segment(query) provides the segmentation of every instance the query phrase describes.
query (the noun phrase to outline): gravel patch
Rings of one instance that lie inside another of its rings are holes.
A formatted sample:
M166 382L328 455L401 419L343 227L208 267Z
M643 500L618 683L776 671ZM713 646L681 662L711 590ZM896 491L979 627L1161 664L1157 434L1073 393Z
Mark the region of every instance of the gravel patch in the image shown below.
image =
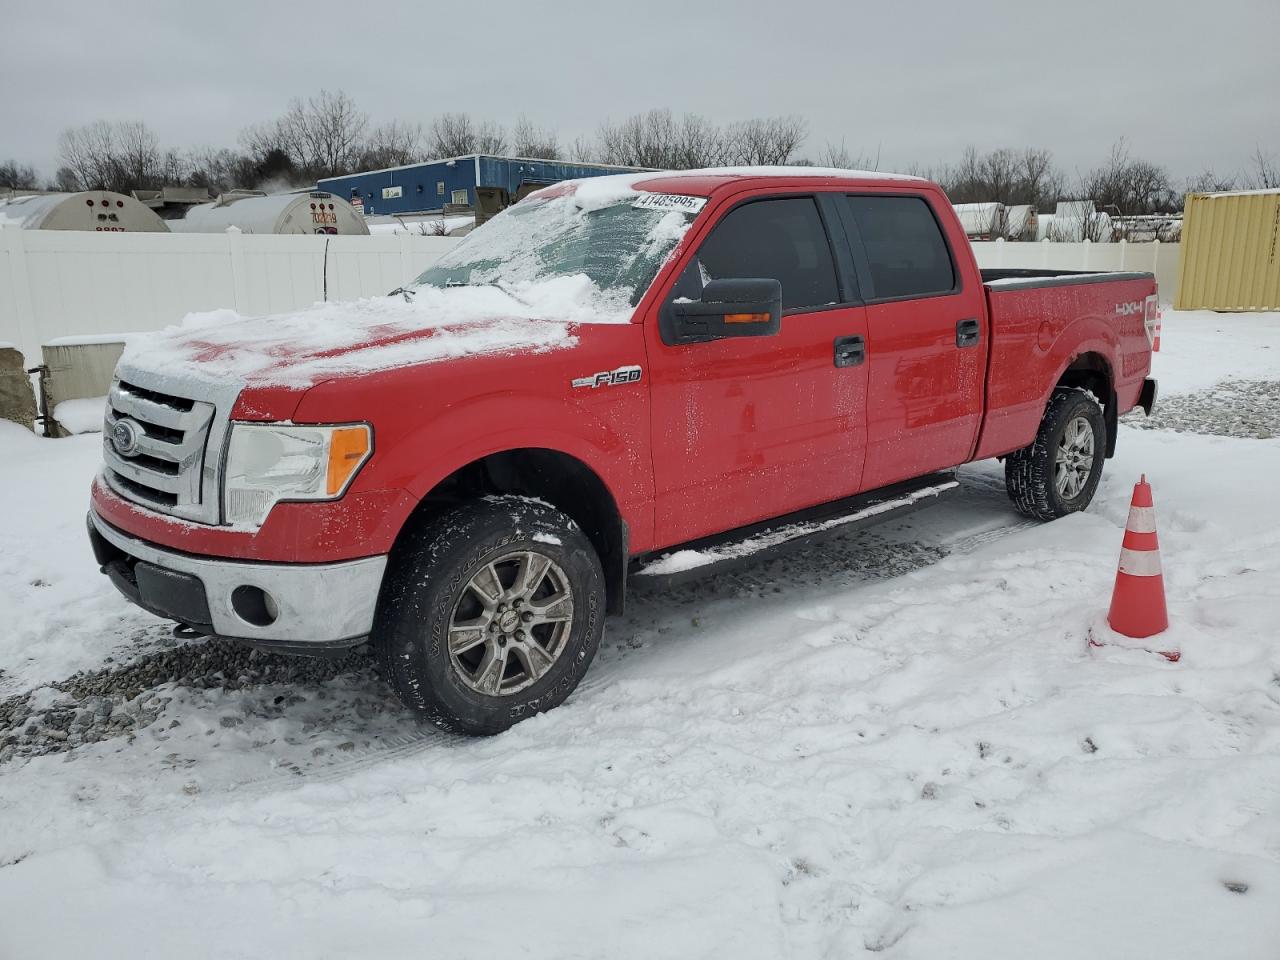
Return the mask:
M374 674L372 657L364 646L336 660L269 654L229 640L203 639L192 641L175 641L171 648L145 654L127 664L76 674L63 681L0 700L0 764L16 759L70 751L82 745L123 737L130 744L137 733L161 720L169 703L191 691L209 690L267 692L276 685L284 689L278 695L246 697L244 703L260 720L284 716L290 707L309 698L333 699L335 708L346 709L365 720L390 712L403 712L408 723L410 716ZM239 717L223 718L223 727L237 726L243 722Z
M1280 435L1280 381L1224 380L1207 391L1158 399L1154 415L1148 418L1138 409L1121 418L1123 423L1142 429L1155 429L1243 438L1270 439Z

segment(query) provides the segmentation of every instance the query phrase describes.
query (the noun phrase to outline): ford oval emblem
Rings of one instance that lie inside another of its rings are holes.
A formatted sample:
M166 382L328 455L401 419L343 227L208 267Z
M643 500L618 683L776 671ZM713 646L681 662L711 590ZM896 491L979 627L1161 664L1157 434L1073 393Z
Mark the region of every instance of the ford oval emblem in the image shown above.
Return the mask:
M121 456L128 457L137 452L139 442L140 428L135 422L126 419L118 421L114 424L111 434L111 443L116 452Z

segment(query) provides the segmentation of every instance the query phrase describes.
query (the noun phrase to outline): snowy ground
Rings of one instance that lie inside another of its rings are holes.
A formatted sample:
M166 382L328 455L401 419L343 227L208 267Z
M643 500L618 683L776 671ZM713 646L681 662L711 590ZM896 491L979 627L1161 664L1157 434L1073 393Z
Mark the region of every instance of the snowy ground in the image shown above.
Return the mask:
M0 423L0 495L8 506L0 538L0 957L15 957L829 957L1273 957L1280 934L1280 507L1273 491L1280 458L1280 315L1166 314L1158 374L1166 409L1152 430L1126 424L1092 511L1048 526L1024 523L1010 511L994 464L964 470L962 496L911 517L677 591L639 591L625 617L611 619L602 653L569 703L486 742L447 737L411 723L359 655L331 664L263 657L214 641L173 641L164 626L126 606L93 569L82 531L87 482L98 461L96 436L43 441ZM1154 484L1173 627L1159 645L1183 651L1177 665L1146 652L1086 646L1089 629L1102 629L1132 483L1144 471Z

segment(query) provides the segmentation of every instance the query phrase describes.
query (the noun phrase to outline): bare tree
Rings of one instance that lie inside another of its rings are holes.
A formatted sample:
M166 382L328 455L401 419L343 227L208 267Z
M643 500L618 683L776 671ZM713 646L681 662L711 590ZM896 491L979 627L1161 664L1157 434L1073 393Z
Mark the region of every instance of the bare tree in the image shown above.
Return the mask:
M807 126L803 118L792 116L752 119L731 124L724 134L728 162L749 165L777 165L789 162L807 134Z
M680 169L693 169L735 162L732 155L728 136L707 119L697 114L686 114L677 121L673 121L670 130L670 163L664 165Z
M669 109L657 109L634 115L619 123L605 122L598 131L599 156L607 163L664 169L686 169L725 164L775 164L788 162L805 136L805 123L798 117L767 118L742 121L723 129L695 113L676 118Z
M477 126L474 152L488 154L504 154L507 150L507 135L502 125L493 121L484 121Z
M1207 168L1196 176L1187 178L1184 185L1184 193L1209 193L1230 191L1237 188L1238 182L1236 176L1226 176L1220 175L1211 168Z
M1053 165L1051 152L1037 148L1012 149L1000 148L981 154L971 145L963 153L958 163L919 171L921 175L937 180L954 203L999 202L1007 205L1030 204L1046 210L1063 194L1063 178Z
M562 158L557 134L553 129L536 127L526 116L521 115L512 130L512 150L516 156L554 160Z
M39 185L37 173L33 167L20 164L13 160L5 162L0 162L0 189L36 189Z
M1250 189L1268 189L1280 187L1280 162L1275 155L1264 151L1261 146L1257 146L1251 159L1253 168L1247 179Z
M137 188L153 188L182 182L186 172L185 160L173 150L162 151L156 136L143 122L137 121L115 123L99 120L82 127L65 130L59 139L59 152L63 165L59 172L59 181L76 189L107 189L125 192Z
M866 154L860 153L851 153L844 139L838 144L828 141L822 150L817 154L816 165L827 167L854 170L878 170L879 158L873 158Z
M352 100L342 91L334 93L322 89L319 94L304 101L295 99L282 119L293 147L293 159L298 166L319 177L338 175L349 171L360 152L364 134L368 124L367 116L358 110Z
M283 115L271 122L247 129L242 135L242 142L249 154L259 163L275 150L285 154L303 179L316 179L344 174L355 168L364 146L364 135L369 123L367 117L343 91L332 92L322 89L317 95L305 99L297 98L291 102Z
M669 110L651 110L646 113L634 115L616 125L607 120L601 125L598 135L601 158L608 163L631 166L669 168L677 166L677 123Z
M64 130L60 136L58 150L66 175L60 178L74 189L105 189L112 175L111 162L115 149L113 126L106 121L99 120L81 127Z
M1157 164L1135 159L1131 156L1127 142L1123 138L1112 147L1108 160L1081 179L1081 195L1094 200L1103 208L1114 207L1122 214L1131 215L1170 212L1177 208L1180 197L1174 189L1167 171Z
M423 132L420 124L401 123L395 120L374 128L363 145L358 166L364 169L374 169L405 165L425 159L423 148Z
M1063 194L1064 184L1062 175L1054 166L1050 150L1035 148L1026 148L1018 155L1016 184L1008 202L1014 204L1028 204L1040 209L1047 209Z
M253 161L248 155L228 148L200 147L188 152L186 163L187 169L186 184L193 187L203 187L215 194L225 193L238 188L248 188L257 186L261 179Z
M595 141L590 136L578 135L568 149L568 158L575 161L587 163L595 162L597 158L597 149Z
M433 157L440 158L479 153L500 154L505 152L507 141L505 132L499 124L489 121L477 123L466 113L445 113L433 119L428 130L428 147Z

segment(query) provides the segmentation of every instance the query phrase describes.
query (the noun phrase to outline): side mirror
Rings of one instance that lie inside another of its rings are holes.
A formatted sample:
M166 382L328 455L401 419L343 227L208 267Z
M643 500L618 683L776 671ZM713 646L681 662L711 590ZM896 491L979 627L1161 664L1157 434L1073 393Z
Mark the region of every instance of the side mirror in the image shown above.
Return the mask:
M664 342L673 345L700 342L735 337L776 335L780 329L782 310L782 287L778 279L750 278L710 280L703 288L700 300L678 299L669 303L662 313L662 333Z

